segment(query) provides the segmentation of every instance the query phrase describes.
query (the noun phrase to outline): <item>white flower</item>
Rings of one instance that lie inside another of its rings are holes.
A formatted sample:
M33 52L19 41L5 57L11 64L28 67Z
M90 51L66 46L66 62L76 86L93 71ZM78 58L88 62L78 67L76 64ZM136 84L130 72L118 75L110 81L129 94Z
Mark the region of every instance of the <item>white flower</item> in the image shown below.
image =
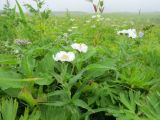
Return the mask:
M137 33L135 29L129 29L127 30L122 30L117 32L118 35L122 34L123 35L128 35L129 38L137 38Z
M53 54L53 59L56 61L66 62L70 62L74 60L75 58L75 54L73 52L69 52L62 51L58 52L55 56Z
M99 14L95 15L94 16L93 14L92 19L98 18L96 19L99 19L103 17Z
M95 17L100 18L101 18L101 14L100 16L99 14Z
M137 38L137 33L135 29L129 29L128 32L128 36L129 38L133 38L133 39Z
M72 48L78 50L80 52L86 53L88 50L88 46L87 45L82 43L78 44L79 43L75 43L71 45Z

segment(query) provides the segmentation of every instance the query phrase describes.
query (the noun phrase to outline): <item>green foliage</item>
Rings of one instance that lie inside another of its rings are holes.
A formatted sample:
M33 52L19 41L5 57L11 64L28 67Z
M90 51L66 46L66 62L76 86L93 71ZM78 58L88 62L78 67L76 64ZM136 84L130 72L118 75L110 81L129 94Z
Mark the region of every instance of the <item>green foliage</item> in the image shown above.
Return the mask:
M141 101L140 106L141 106L141 110L144 114L146 116L146 120L151 120L152 119L159 120L159 116L160 106L159 98L160 100L160 94L158 93L152 93L148 95L146 99L145 99L143 103Z
M1 101L0 108L0 113L2 117L3 120L15 120L17 115L18 103L16 100L10 99L4 99L4 97Z
M22 21L25 23L27 23L24 12L23 11L18 1L19 0L16 0L16 3L18 7Z
M30 115L29 110L29 108L26 108L23 116L21 116L19 120L39 120L40 118L40 111L39 111L35 109L34 109Z
M36 8L35 8L29 4L25 4L25 6L28 10L29 8L30 13L31 13L41 18L41 19L45 19L49 18L49 16L51 12L51 10L47 9L48 10L43 10L42 12L43 5L45 4L45 0L33 0L36 4Z
M18 62L17 58L15 58L17 57L13 55L1 54L0 55L0 64L17 64Z
M144 15L140 16L124 14L112 14L93 16L92 19L90 15L74 16L67 10L66 16L56 16L51 15L51 11L47 9L43 10L44 0L34 0L36 7L34 7L29 4L24 5L30 11L29 15L24 12L18 0L15 2L20 13L16 13L16 9L10 7L9 2L5 5L4 10L0 19L0 94L1 98L0 103L0 119L5 120L91 120L101 120L106 119L110 116L114 117L118 120L159 120L159 114L160 107L159 100L160 84L159 86L160 77L159 73L160 69L160 54L159 17L152 15ZM129 28L136 28L138 32L144 30L145 36L141 38L132 39L125 36L116 35L117 30ZM64 62L53 60L59 51L73 52L76 58L70 62ZM88 49L86 53L80 52L70 47L74 43L83 43L87 45ZM24 45L16 44L15 39L26 40L32 44ZM98 6L103 10L103 2L99 1Z

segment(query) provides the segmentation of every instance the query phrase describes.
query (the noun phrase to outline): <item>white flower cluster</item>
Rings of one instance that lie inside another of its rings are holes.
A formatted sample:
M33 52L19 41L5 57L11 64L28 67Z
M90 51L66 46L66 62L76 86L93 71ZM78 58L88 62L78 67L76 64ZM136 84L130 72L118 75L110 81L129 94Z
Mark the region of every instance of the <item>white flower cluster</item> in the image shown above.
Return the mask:
M130 38L133 38L134 39L138 37L136 29L130 29L126 30L122 30L117 32L118 35L126 35ZM143 32L139 32L139 36L141 39L144 35L144 33Z
M99 14L96 15L94 15L93 14L92 19L96 19L98 21L96 22L102 21L105 19Z
M75 54L72 52L61 51L57 53L55 54L57 55L53 55L53 59L56 61L66 62L70 62L74 60L75 58ZM86 53L88 50L88 46L87 45L82 43L78 44L79 43L75 43L71 45L72 48L79 51L79 52Z
M74 30L79 28L76 26L74 26L70 28L69 27L68 32L72 32Z
M79 51L80 52L86 53L88 50L88 46L87 45L82 43L78 44L79 43L75 43L71 45L72 48Z

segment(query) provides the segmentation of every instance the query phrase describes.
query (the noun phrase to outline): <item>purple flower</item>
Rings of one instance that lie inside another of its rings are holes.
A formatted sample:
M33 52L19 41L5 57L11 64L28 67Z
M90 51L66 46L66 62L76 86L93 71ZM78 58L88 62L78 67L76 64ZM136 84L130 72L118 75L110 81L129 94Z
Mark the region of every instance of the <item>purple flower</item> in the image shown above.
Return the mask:
M139 32L139 36L141 39L144 35L144 32L139 31L141 32Z
M31 41L26 40L16 39L15 42L15 44L22 46L28 45L33 43L29 42Z

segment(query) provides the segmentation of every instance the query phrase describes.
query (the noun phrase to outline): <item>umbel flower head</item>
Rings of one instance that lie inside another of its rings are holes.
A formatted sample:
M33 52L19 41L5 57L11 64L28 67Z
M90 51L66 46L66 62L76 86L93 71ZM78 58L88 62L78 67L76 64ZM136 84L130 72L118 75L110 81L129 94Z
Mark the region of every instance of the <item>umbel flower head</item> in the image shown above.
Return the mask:
M88 50L88 46L86 44L82 43L75 43L71 45L72 48L79 51L79 52L86 53Z
M75 54L73 52L69 52L62 51L58 52L55 56L53 54L53 59L56 61L66 62L70 62L74 60L75 58Z

